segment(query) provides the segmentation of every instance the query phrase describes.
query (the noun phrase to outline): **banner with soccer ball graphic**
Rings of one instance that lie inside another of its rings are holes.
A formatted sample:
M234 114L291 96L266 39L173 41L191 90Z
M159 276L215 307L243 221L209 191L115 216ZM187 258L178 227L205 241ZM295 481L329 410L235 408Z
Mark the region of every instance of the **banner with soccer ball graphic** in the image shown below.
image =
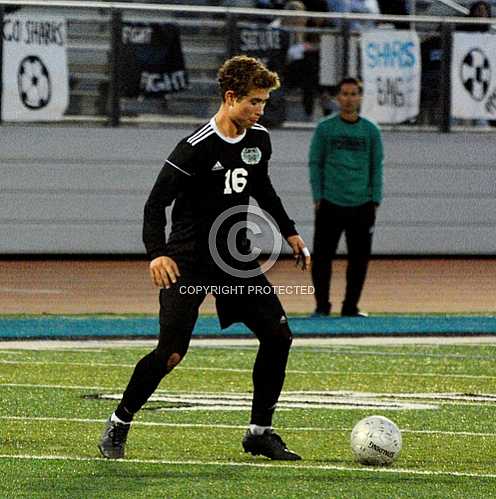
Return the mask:
M52 121L61 119L68 105L69 93L66 47L67 42L65 17L34 14L10 15L5 17L4 22L2 119L6 121Z
M465 119L496 119L496 34L455 33L453 40L451 75L451 113L453 117Z

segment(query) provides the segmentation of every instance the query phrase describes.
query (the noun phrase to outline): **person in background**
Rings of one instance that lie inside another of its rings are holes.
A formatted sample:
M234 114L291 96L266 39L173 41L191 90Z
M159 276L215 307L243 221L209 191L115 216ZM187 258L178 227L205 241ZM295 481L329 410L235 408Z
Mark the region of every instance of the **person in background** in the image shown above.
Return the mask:
M272 57L262 59L269 69L278 73L281 79L281 86L271 94L271 98L267 104L264 114L261 118L260 123L269 128L274 128L280 126L287 118L286 83L285 81L286 77L288 64L291 59L290 52L302 44L306 22L306 17L303 15L296 17L277 17L267 26L270 30L274 30L278 31L278 50L272 50ZM303 12L305 8L304 4L298 0L290 0L284 6L284 10L294 10Z
M302 104L305 115L305 119L312 120L315 106L315 99L321 90L319 85L320 63L320 33L313 31L325 25L325 19L321 18L307 18L305 24L306 32L302 32L299 38L290 48L288 52L288 62L284 79L286 88L301 88ZM306 11L319 12L327 12L327 5L326 0L304 0L302 3Z
M366 313L359 311L358 304L365 280L370 256L377 209L382 200L383 180L383 146L380 130L374 123L358 115L362 97L362 87L355 78L345 78L338 85L337 101L340 107L339 114L322 119L314 132L309 153L310 180L315 208L315 221L312 276L315 292L316 307L314 316L328 316L331 311L331 304L329 300L333 260L342 234L344 231L348 253L348 264L346 274L346 292L341 311L343 317L366 317Z
M492 9L490 4L486 1L476 1L470 5L469 10L468 17L473 17L488 18L492 17ZM491 26L488 24L467 24L465 25L461 25L457 30L468 32L474 32L485 33L491 30Z
M255 3L255 7L265 9L284 9L287 2L286 0L256 0Z

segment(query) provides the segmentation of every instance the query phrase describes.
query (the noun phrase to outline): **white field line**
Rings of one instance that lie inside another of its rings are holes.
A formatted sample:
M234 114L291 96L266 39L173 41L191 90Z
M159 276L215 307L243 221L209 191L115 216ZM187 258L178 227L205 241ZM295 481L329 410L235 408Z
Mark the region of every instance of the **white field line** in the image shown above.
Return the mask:
M494 356L489 355L462 355L455 353L435 353L431 351L425 352L420 351L412 352L405 351L401 352L396 352L384 350L380 351L362 350L358 347L351 346L347 347L330 346L328 347L313 347L315 348L305 347L308 352L327 353L337 355L372 356L387 357L405 357L422 358L426 357L433 358L440 358L454 360L478 360L493 361ZM463 345L467 348L481 346L479 345Z
M492 361L493 357L489 354L478 354L438 353L431 351L406 352L362 350L363 345L351 345L347 344L341 345L333 344L316 346L299 344L296 348L293 344L293 349L303 350L313 353L325 353L339 355L394 357L446 358L455 360ZM156 347L156 342L142 345L140 340L136 340L136 344L132 346L122 345L95 347L89 345L85 347L55 347L50 345L55 340L46 340L44 345L40 343L34 348L21 347L18 342L10 341L6 343L0 339L0 354L11 355L20 355L27 351L48 351L58 353L102 353L117 349L130 351L141 350L145 347ZM257 342L250 345L243 345L225 344L221 345L213 344L193 345L193 348L224 350L255 350L258 346ZM476 348L482 346L489 348L495 348L496 344L477 343L473 342L469 343L461 342L461 346L468 348ZM398 344L391 345L385 344L385 348L402 346ZM460 345L455 342L451 345L440 345L443 346L455 346ZM417 345L423 347L429 347L432 345ZM34 343L27 341L20 344L29 343Z
M485 478L496 479L496 474L449 471L421 470L401 468L371 468L351 466L323 465L293 464L277 464L245 462L226 462L185 460L180 461L153 459L126 459L112 461L113 464L117 463L130 464L151 464L181 466L207 466L230 467L247 467L267 469L299 469L333 471L346 471L372 473L407 474L412 475L457 477L476 478ZM35 460L48 461L110 462L104 458L92 457L41 455L15 455L1 454L0 459Z
M399 352L380 350L362 350L360 345L338 345L331 344L327 345L315 346L300 345L296 347L299 349L304 349L309 352L326 353L341 355L371 356L394 357L417 357L448 358L456 360L483 360L492 361L493 357L489 355L477 355L450 353L436 353L432 351L422 352L423 351L411 352ZM113 349L112 345L105 348L84 348L80 347L58 348L52 348L48 345L43 349L41 344L38 348L29 348L16 350L12 349L8 349L11 344L7 345L0 340L0 345L6 346L7 349L0 349L0 354L15 355L21 355L25 350L36 351L49 351L59 353L65 352L101 353ZM251 345L196 345L196 348L209 348L221 350L240 350L244 349L251 350L257 348L258 344L254 343ZM149 345L134 346L130 347L122 346L118 348L126 349L130 351L141 349L145 346L155 346L156 342ZM473 348L480 347L482 344L472 343L469 344L465 343L461 346L468 348ZM493 344L483 345L488 348L496 346ZM385 345L386 348L400 346L398 345ZM46 340L45 343L51 343L51 341ZM432 345L420 345L426 347ZM452 346L456 346L455 342ZM141 340L136 340L137 343Z
M47 350L51 352L58 353L103 353L108 352L108 349L90 348L70 348L52 349L43 349L31 350L34 351L42 351ZM18 353L25 353L27 350L0 350L3 353L9 353L13 352ZM1 340L0 343L1 346Z
M122 388L103 387L91 386L69 385L42 384L22 383L0 383L0 387L34 388L41 389L93 390L102 391L110 391L122 393ZM488 401L482 401L482 402L466 400L447 400L440 397L436 397L434 393L432 400L439 405L464 406L488 406ZM391 398L391 394L378 393L377 396L378 399L386 397ZM155 394L164 393L173 393L166 390L156 390ZM199 409L191 408L191 410L208 410L212 408ZM411 397L415 403L415 393L411 395ZM184 408L181 410L188 410L188 408ZM408 393L403 396L407 397ZM284 396L284 391L281 395ZM180 410L178 409L170 409L173 410Z
M204 429L222 429L245 430L247 425L210 424L192 423L170 423L154 422L134 421L132 426L181 428ZM108 420L104 419L76 418L48 417L1 416L0 420L17 421L24 421L69 422L89 424L103 424ZM463 431L425 430L401 429L401 433L439 435L452 436L483 437L496 437L496 433L469 432ZM350 432L352 428L301 427L278 427L278 430L290 432Z
M365 346L394 345L463 345L496 344L496 335L479 335L477 336L409 336L403 337L399 336L343 337L305 338L295 337L293 341L293 348L300 347L312 347L342 345ZM155 347L158 339L135 339L129 340L107 339L101 340L87 339L83 340L16 340L0 341L1 349L40 350L54 350L102 348L132 348ZM229 347L258 346L258 341L254 338L193 338L190 346L195 347L220 348Z
M282 393L277 405L279 411L294 409L325 409L330 410L343 409L396 410L436 410L440 408L438 404L404 400L400 401L383 400L380 396L374 398L354 396L347 394L339 396L333 394L329 397L325 398L321 396L307 396L303 394L294 395L290 393ZM239 396L228 394L217 394L213 396L209 396L190 394L180 394L176 395L168 394L155 394L150 397L149 402L163 402L177 404L187 404L187 406L163 407L152 409L156 412L170 411L174 412L181 411L240 411L249 410L252 404L250 395L246 394ZM102 394L98 399L121 401L122 394Z
M496 376L463 374L420 373L375 372L367 371L352 371L354 372L325 370L319 371L313 370L312 371L287 369L286 374L318 375L325 374L338 376L339 375L347 377L357 375L380 376L415 377L455 378L480 379L496 379ZM60 365L93 368L91 367L134 368L135 364L90 363L53 361L28 361L6 360L0 360L0 365L4 364L23 365ZM193 367L179 366L174 369L193 371L233 372L237 373L251 373L252 369L239 368Z
M55 289L45 289L23 288L0 287L0 293L23 294L63 294L65 290Z
M100 390L105 391L109 390L116 391L122 390L122 388L115 388L96 386L65 385L47 384L41 384L19 383L0 383L0 387L3 386L8 387L31 388L54 389L64 389L73 390L71 389L80 390Z

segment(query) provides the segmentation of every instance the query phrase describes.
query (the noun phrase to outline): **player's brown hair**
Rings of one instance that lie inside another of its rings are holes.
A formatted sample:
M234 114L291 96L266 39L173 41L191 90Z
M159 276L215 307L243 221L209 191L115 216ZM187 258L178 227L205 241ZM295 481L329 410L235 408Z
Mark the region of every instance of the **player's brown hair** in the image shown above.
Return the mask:
M223 101L225 98L225 93L229 90L233 91L238 99L245 97L253 88L274 90L280 87L280 81L277 73L271 71L260 61L252 57L244 55L239 55L226 60L220 68L218 72L218 83Z

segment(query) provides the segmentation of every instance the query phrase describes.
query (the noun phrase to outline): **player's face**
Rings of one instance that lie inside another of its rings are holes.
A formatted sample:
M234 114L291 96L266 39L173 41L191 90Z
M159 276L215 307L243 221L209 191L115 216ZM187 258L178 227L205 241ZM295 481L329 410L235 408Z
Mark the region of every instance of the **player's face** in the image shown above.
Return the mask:
M232 104L229 108L229 115L231 120L239 127L244 129L249 128L257 122L263 114L265 106L269 98L270 91L266 89L253 89L245 96L241 98L233 99Z
M340 91L337 96L337 100L339 105L342 112L349 113L354 113L358 111L360 107L362 98L359 87L352 83L342 84Z
M488 10L486 5L482 4L480 4L476 6L473 12L473 17L490 17L490 14Z

